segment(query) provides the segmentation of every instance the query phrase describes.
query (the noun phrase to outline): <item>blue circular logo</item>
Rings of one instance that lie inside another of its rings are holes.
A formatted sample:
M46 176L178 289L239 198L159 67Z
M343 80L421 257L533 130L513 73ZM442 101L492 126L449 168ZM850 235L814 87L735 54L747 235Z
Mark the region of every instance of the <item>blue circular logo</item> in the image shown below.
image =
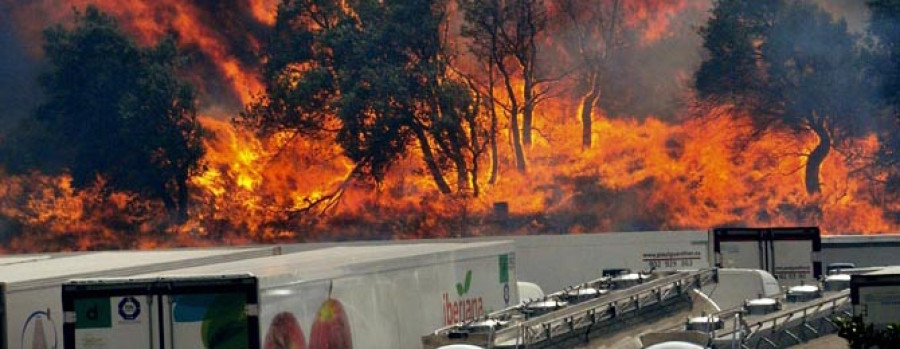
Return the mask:
M141 311L140 304L136 298L132 297L124 297L118 304L118 314L125 320L135 320L139 316Z
M504 284L503 293L503 298L506 305L509 305L510 297L510 288L509 283L505 283L507 284Z

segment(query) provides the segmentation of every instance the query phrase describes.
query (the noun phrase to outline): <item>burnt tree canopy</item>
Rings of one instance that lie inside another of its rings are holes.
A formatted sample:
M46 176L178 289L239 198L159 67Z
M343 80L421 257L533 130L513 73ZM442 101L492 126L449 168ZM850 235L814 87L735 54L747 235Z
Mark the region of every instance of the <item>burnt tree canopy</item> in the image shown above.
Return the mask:
M15 152L6 152L5 161L9 170L22 172L37 169L49 173L70 173L75 188L91 187L98 179L104 181L107 189L133 192L147 198L161 200L178 220L186 218L188 178L198 169L202 155L201 128L196 118L194 90L175 76L179 58L175 43L171 40L164 40L152 47L140 47L122 32L115 19L90 6L83 12L76 12L73 27L55 26L44 31L46 68L39 81L46 98L31 117L24 121L19 129Z
M416 146L420 150L428 172L441 192L451 193L450 185L444 178L443 172L452 168L458 175L457 185L462 191L466 186L471 158L464 156L470 143L465 121L473 102L464 84L449 74L449 58L445 50L442 26L446 22L445 2L425 0L353 1L341 6L331 0L284 0L279 7L274 33L264 52L266 93L235 120L238 124L252 128L264 135L285 132L310 137L334 137L347 156L358 164L357 171L363 176L380 181L390 166Z
M819 169L831 149L851 134L860 130L863 118L870 117L866 108L869 86L866 82L857 37L850 33L845 22L834 19L831 15L815 5L800 1L766 0L756 1L720 0L715 3L710 21L700 30L707 56L693 78L699 98L711 100L715 103L729 103L753 116L758 134L774 127L790 130L799 135L814 133L818 138L818 142L808 156L805 168L806 190L810 195L820 191Z
M578 82L576 88L581 104L580 117L582 124L582 148L590 148L592 144L593 110L598 104L604 88L610 78L607 74L611 70L613 54L625 44L622 38L623 6L621 0L596 1L559 0L557 4L564 15L557 21L564 38L562 48L571 55L577 57L576 69Z

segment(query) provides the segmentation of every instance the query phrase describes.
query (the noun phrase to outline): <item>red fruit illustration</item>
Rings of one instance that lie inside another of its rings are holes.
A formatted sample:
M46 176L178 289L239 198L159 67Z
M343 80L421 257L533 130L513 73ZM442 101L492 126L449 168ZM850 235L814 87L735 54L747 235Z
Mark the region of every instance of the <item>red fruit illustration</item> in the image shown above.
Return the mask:
M306 349L305 337L294 315L288 312L281 312L275 316L270 324L265 340L263 349Z
M350 326L342 305L338 300L329 298L322 305L318 311L314 322L312 326L309 347L311 349L352 349L352 336Z

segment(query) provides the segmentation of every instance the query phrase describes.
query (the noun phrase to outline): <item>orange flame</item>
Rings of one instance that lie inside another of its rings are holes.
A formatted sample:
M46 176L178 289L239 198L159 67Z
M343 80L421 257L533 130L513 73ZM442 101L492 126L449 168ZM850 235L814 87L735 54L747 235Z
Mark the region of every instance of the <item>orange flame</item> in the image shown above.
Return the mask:
M650 45L673 35L673 19L677 17L686 10L698 11L707 8L709 4L705 1L693 0L656 0L652 1L624 1L626 15L625 20L626 27L642 29L641 42L644 45Z

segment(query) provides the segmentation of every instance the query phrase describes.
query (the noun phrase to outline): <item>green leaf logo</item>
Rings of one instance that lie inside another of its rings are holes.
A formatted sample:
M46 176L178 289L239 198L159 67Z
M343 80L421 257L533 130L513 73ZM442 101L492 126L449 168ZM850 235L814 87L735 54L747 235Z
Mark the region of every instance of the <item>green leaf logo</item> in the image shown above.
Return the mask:
M470 287L471 283L472 271L468 269L465 278L464 284L456 283L457 292L460 297L467 293Z

